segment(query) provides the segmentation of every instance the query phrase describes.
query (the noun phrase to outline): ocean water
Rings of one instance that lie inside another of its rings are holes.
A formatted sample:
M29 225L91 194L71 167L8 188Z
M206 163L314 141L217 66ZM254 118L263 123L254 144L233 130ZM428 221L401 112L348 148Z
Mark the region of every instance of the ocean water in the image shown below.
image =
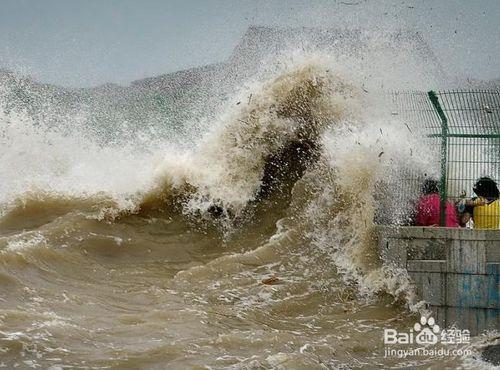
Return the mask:
M55 369L212 369L437 368L489 368L479 358L480 347L498 340L498 332L471 339L469 356L434 355L402 358L384 356L383 329L392 328L407 332L426 313L425 302L419 302L405 271L388 268L379 261L374 232L377 217L393 223L407 222L411 193L392 202L407 169L424 174L436 173L436 153L392 111L384 90L376 83L371 85L366 70L313 55L305 54L277 64L227 93L221 103L206 116L198 114L189 122L176 122L176 115L167 116L169 124L154 118L125 124L113 101L99 118L83 106L64 109L64 101L51 101L35 112L12 100L12 82L2 82L0 121L0 367ZM45 95L26 87L23 96Z

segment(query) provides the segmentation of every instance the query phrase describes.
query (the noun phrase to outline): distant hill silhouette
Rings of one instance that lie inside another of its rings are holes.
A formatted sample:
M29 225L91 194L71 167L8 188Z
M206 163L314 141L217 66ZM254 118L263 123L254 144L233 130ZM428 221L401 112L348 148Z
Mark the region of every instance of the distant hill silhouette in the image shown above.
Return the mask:
M36 82L33 78L20 76L6 70L0 70L0 92L8 110L15 107L24 109L34 116L42 116L45 121L61 122L69 115L85 112L90 120L109 121L109 131L117 130L115 122L125 123L129 126L158 121L165 122L170 126L181 125L200 116L206 117L220 102L225 93L239 86L267 65L267 59L275 56L286 55L291 51L296 50L346 55L366 64L382 63L381 68L387 69L390 73L400 67L406 69L404 56L418 65L424 65L431 75L446 76L445 72L430 47L417 31L402 31L379 35L360 30L347 30L332 28L285 28L252 26L248 29L228 60L222 62L133 81L127 87L109 83L90 88L69 88ZM500 79L489 81L467 79L454 82L457 88L499 88ZM382 62L375 60L377 56L382 57Z

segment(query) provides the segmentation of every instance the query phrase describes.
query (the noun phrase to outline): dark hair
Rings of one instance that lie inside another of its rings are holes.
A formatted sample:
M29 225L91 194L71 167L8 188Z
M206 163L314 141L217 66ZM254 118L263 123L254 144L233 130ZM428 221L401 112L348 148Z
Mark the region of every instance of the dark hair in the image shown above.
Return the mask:
M497 199L500 197L499 190L497 184L494 180L489 177L480 177L475 184L473 190L476 195L487 198L492 199Z
M428 178L430 179L426 179L422 186L422 193L425 195L439 193L439 191L438 182L434 179Z

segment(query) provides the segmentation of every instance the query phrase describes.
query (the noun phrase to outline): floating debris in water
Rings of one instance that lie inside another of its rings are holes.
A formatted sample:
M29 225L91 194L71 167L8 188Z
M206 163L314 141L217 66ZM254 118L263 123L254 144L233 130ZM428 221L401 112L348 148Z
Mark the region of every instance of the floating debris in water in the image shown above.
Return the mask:
M267 285L272 285L277 283L280 282L280 279L275 276L268 278L262 280L261 283Z

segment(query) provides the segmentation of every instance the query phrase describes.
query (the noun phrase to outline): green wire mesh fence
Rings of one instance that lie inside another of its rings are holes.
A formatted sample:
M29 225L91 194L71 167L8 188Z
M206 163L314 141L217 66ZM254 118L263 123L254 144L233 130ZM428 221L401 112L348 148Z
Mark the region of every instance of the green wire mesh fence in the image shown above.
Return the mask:
M482 176L487 176L498 182L500 178L500 90L470 90L468 91L458 91L400 92L392 94L393 103L397 108L397 114L412 127L418 127L432 146L438 146L440 153L440 165L441 225L445 225L445 205L447 200L457 203L460 199L474 196L473 189L475 181ZM423 179L411 178L412 183L410 187L415 188L417 183L421 183Z

